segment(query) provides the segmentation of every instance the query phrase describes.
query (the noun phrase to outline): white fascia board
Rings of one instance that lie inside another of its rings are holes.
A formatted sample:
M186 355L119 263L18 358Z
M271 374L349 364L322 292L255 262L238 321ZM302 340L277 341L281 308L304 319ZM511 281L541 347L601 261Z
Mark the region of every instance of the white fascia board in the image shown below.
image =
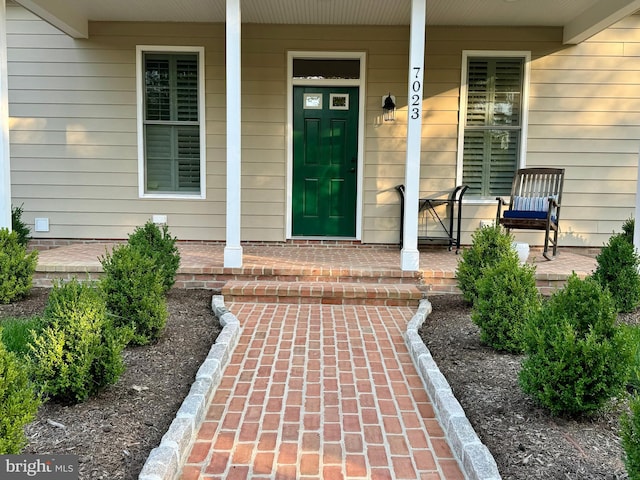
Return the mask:
M563 44L578 44L584 41L626 17L640 10L640 0L601 0L564 26Z
M48 23L52 25L73 38L88 38L88 19L82 7L83 2L64 0L15 0L15 2L27 9Z

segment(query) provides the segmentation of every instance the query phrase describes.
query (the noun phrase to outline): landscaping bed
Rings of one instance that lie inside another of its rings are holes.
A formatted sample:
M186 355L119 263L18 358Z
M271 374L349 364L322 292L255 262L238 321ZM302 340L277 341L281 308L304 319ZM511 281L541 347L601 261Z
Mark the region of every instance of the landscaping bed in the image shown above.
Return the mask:
M547 411L535 405L519 388L518 377L522 356L498 353L480 342L479 328L471 322L471 309L463 300L461 295L440 295L428 297L434 308L419 333L465 411L476 432L493 455L503 478L513 480L550 479L572 480L627 479L622 458L623 454L619 438L619 416L626 407L623 399L613 403L607 410L591 418L576 420L550 416ZM638 312L620 316L625 323L638 323Z
M220 330L220 324L211 311L212 291L171 289L167 297L169 316L165 330L157 343L140 347L127 347L123 354L127 369L117 383L107 388L98 395L80 404L70 405L48 402L41 406L36 419L26 429L29 444L23 454L68 454L79 455L79 479L124 480L136 479L150 451L158 445L193 383L196 372L206 357ZM49 289L34 288L27 298L8 305L0 305L0 317L38 315L42 313Z

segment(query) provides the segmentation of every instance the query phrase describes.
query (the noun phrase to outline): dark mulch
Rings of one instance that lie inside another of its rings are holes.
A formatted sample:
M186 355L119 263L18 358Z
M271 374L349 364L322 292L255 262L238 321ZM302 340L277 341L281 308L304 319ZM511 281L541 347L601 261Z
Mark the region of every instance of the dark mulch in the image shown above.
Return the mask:
M626 479L619 437L619 418L624 405L620 402L596 417L579 421L552 417L521 392L517 378L522 356L498 353L479 342L479 328L470 320L470 309L459 295L430 296L433 309L420 333L439 367L448 380L454 392L479 436L492 453L503 478L512 480L551 479L575 480ZM636 321L633 317L626 321Z
M41 407L36 420L26 428L29 444L23 454L71 454L80 456L79 479L126 480L136 479L150 451L159 444L191 386L196 373L220 331L220 325L210 308L212 292L207 290L174 290L168 293L169 318L163 336L156 344L142 347L129 347L124 352L126 371L115 385L109 387L97 396L77 405L69 406L48 402ZM0 305L0 317L37 315L42 313L49 290L35 288L27 298L9 305Z
M430 296L433 309L420 333L480 437L493 454L503 478L516 480L547 479L567 480L626 479L618 434L620 413L625 406L615 405L597 417L578 421L553 417L530 401L519 389L516 379L522 357L497 353L479 342L479 329L470 321L470 310L459 295ZM126 349L127 370L118 383L85 403L69 407L47 402L41 409L36 420L27 429L30 444L24 453L79 454L81 479L127 480L136 478L151 449L158 445L189 389L198 368L218 334L220 327L210 308L211 292L202 290L171 290L168 300L170 318L164 335L156 345ZM0 305L0 317L39 314L42 310L49 290L35 289L28 298L10 305ZM625 320L636 322L635 316Z

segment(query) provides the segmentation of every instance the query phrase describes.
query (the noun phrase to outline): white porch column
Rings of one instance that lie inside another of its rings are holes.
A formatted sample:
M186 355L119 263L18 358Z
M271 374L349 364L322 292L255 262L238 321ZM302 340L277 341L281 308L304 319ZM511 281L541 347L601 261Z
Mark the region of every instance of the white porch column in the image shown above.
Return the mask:
M5 0L0 0L0 228L6 228L11 229L11 192L10 167L9 121L8 98L7 36L6 25L6 4Z
M411 17L408 92L408 122L406 155L403 248L401 252L401 268L405 271L415 271L419 269L418 232L418 209L420 182L420 167L423 89L426 18L426 0L412 0Z
M226 243L224 251L224 267L235 268L241 267L243 262L242 253L242 248L240 244L241 234L241 15L240 0L226 0L226 130L227 136L226 147L227 151L226 188Z

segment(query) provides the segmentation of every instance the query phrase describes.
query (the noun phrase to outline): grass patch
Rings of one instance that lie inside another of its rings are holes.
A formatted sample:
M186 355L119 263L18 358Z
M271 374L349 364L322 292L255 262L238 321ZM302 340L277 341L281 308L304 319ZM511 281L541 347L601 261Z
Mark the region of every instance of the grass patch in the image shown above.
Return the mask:
M32 330L39 334L43 327L43 322L40 317L35 316L24 318L7 318L0 320L0 337L7 350L15 353L20 356L25 356L29 351L28 345L32 339Z

